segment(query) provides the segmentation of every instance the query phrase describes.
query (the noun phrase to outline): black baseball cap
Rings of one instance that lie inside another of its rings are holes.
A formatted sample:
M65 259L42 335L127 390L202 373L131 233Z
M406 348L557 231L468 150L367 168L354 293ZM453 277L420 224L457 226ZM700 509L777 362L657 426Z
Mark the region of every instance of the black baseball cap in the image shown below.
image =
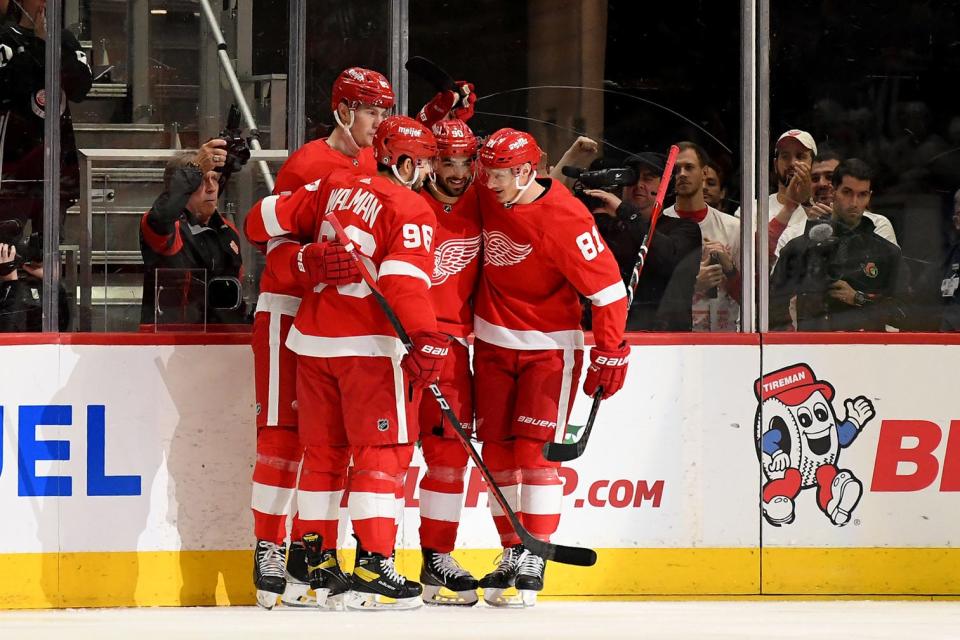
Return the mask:
M662 154L651 152L643 152L631 155L623 163L628 167L638 169L642 166L652 170L658 174L662 174L664 170L666 162L666 157Z

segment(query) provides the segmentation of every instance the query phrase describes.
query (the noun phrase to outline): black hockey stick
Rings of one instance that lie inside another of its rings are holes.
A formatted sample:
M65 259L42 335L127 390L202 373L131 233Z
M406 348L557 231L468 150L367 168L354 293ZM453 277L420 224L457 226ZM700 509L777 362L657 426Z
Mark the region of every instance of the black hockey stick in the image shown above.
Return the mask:
M447 72L432 61L421 56L413 56L406 61L405 65L405 69L426 81L438 91L452 91L460 96L458 103L466 100L469 90L465 87L459 87L451 76Z
M666 193L679 150L676 145L672 145L669 151L657 194L648 229L643 238L638 253L638 257L633 269L629 286L627 290L628 308L632 302L634 293L638 284L640 275L646 263L646 259L653 236L657 222L662 212ZM584 452L596 418L602 394L602 386L594 394L592 407L586 424L579 439L572 443L545 443L543 451L544 457L550 461L569 461L580 457Z
M594 394L589 416L579 439L571 443L565 443L549 442L544 444L543 455L548 461L565 462L581 457L585 449L597 415L603 392L603 388L599 387Z
M558 545L539 540L527 531L493 479L491 473L470 441L470 437L463 427L436 383L428 387L439 405L444 416L448 419L505 515L526 549L544 559L566 564L581 566L591 566L596 563L597 555L593 549ZM410 337L362 261L356 247L347 235L340 222L335 216L336 211L325 214L325 218L332 226L340 242L355 261L362 277L399 337L408 353L414 348Z

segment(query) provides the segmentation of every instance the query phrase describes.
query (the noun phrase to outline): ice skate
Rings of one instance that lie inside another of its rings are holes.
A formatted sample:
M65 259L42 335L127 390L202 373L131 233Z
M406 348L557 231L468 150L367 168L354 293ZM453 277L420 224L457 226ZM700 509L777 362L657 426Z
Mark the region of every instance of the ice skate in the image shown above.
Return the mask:
M795 510L794 501L788 497L784 496L775 496L768 502L762 502L762 512L764 517L771 525L779 527L783 525L792 523L795 518Z
M483 590L483 598L488 605L496 607L517 607L524 606L519 595L512 597L505 595L505 591L514 587L522 556L525 551L521 544L503 550L496 568L479 581L479 585Z
M379 554L368 552L358 547L356 565L350 580L351 589L345 595L346 608L353 610L407 610L421 607L423 603L420 597L422 591L420 583L407 580L396 571L393 557L385 557Z
M284 592L286 583L283 564L286 551L285 545L280 545L264 540L258 540L255 548L254 559L254 581L257 592L257 604L265 609L270 610L276 605L278 597Z
M423 588L423 600L425 604L463 606L473 606L478 600L477 590L478 582L469 572L462 568L450 553L438 553L428 549L423 549L423 564L420 577Z
M292 540L286 564L286 587L281 598L281 603L287 606L296 607L317 607L316 595L310 588L307 564L306 551L302 542Z
M306 553L306 563L309 586L315 592L316 606L334 610L343 610L344 606L343 601L344 595L350 588L350 581L348 576L343 573L340 567L335 549L322 549L322 538L316 534L306 534L303 539L303 543Z
M537 594L544 588L545 560L529 551L525 551L521 557L515 582L523 607L531 607L536 604Z
M829 488L830 496L824 511L834 525L843 526L849 522L852 512L858 503L862 495L862 484L848 471L844 470L839 472L834 478Z

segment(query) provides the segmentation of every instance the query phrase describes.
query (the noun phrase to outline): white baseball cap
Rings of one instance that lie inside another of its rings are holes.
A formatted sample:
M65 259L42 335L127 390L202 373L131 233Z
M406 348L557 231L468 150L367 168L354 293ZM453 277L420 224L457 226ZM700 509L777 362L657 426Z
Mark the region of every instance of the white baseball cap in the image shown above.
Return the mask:
M778 138L776 147L779 147L781 142L785 139L792 138L796 140L806 148L811 151L815 157L817 154L817 146L811 134L805 131L796 129L792 129L785 132Z

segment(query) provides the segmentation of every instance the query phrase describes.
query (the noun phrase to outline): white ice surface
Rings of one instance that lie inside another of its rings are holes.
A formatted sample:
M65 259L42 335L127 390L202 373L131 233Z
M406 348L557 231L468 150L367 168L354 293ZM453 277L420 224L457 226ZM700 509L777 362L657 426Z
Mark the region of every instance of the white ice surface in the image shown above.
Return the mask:
M461 640L472 638L495 640L626 638L697 640L762 638L766 640L854 639L929 640L960 638L960 602L900 601L773 601L613 602L551 601L526 610L496 610L480 605L470 609L427 608L406 612L334 612L279 610L269 612L249 607L0 611L0 638L40 640L122 639L126 640L241 639L271 640L275 639L318 638L333 640L391 640L398 638Z

